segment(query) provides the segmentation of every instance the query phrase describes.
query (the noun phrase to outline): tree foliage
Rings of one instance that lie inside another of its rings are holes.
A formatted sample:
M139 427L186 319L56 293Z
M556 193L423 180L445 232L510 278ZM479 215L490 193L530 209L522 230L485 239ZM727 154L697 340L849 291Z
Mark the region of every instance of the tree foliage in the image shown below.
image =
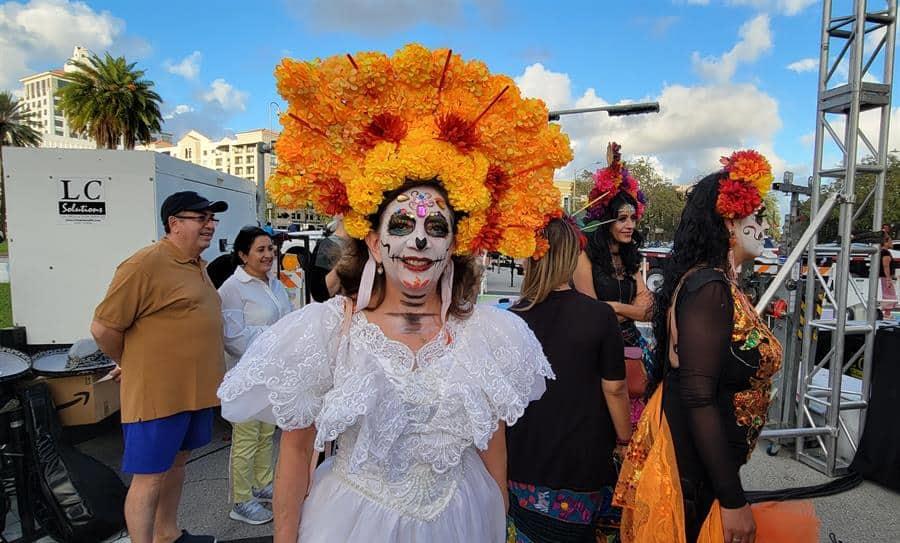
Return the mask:
M115 149L121 140L125 149L133 149L136 143L149 141L153 133L160 130L162 117L159 108L161 97L153 90L154 82L144 79L145 71L135 69L135 63L127 63L124 57L113 57L107 52L103 58L93 53L86 61L74 61L74 65L78 70L66 74L67 82L56 92L60 99L59 105L74 130L88 133L95 139L98 148Z
M655 241L671 241L679 221L684 204L682 196L671 182L660 174L649 160L643 157L627 165L630 172L639 182L640 186L647 198L647 206L640 227L646 234L648 240Z
M885 178L885 185L882 224L890 224L895 234L900 226L900 156L891 153L888 157L888 166ZM836 241L839 236L839 206L835 206L828 219L819 231L819 240L824 243ZM857 206L862 205L874 187L876 179L874 174L862 174L857 176L854 188L854 194ZM876 231L880 229L880 225L872 225L872 213L873 197L868 200L864 210L853 223L852 229L853 233ZM801 228L807 228L810 220L810 204L808 199L800 205L801 215ZM832 194L840 190L842 186L840 183L833 183L824 189L819 201L823 201ZM868 158L862 163L873 164L875 160ZM859 209L854 206L854 212Z
M2 197L0 201L0 223L5 239L6 229L6 194L4 182L5 178L3 173L2 146L39 146L42 139L40 133L27 122L33 114L22 109L22 105L9 91L0 91L0 193Z

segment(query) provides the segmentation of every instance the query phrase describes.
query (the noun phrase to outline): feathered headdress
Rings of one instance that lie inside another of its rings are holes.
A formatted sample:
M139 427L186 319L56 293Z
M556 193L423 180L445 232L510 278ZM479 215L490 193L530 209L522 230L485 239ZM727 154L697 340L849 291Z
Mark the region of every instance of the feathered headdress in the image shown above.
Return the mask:
M560 215L560 195L553 183L553 171L572 160L568 139L555 124L548 124L548 111L542 100L522 98L511 78L492 74L480 61L465 61L447 49L431 50L413 43L388 56L379 52L363 52L307 62L284 59L275 72L279 91L289 105L281 119L284 129L276 145L281 166L268 183L269 192L278 205L297 208L311 201L318 211L327 215L342 214L348 235L361 240L372 228L371 217L383 202L385 192L402 187L407 181L437 180L446 191L451 205L461 217L456 240L458 254L498 251L513 257L539 256L547 245L539 233L550 218Z
M621 192L625 192L632 196L637 202L637 214L639 218L643 215L646 203L646 197L640 189L637 179L632 176L621 160L621 146L614 142L609 142L607 150L607 157L608 167L598 170L593 174L594 185L588 196L589 204L587 208L586 221L599 220L602 216L613 199Z
M737 219L749 216L762 204L762 200L770 189L773 178L770 164L764 156L753 150L734 151L729 157L722 157L720 161L724 167L723 172L727 175L720 180L716 205L716 210L723 218L732 219Z

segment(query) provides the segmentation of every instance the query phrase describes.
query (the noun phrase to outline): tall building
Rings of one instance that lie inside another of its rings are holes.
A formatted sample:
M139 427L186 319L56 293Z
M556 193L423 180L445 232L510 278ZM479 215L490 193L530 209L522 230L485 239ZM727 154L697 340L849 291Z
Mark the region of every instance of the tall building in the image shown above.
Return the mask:
M212 169L247 179L259 185L271 176L277 166L277 157L272 151L272 147L279 134L269 129L257 129L237 133L232 137L226 137L216 141L195 130L191 130L174 144L167 138L162 138L144 145L135 146L135 150L149 150L165 154ZM277 227L286 227L292 223L314 226L322 226L326 219L316 214L312 208L299 210L277 208L273 206L266 209L265 216Z
M277 164L276 158L271 148L278 136L276 132L264 128L236 133L232 138L226 137L216 141L195 130L191 130L174 144L165 137L144 145L135 146L135 150L151 150L203 166L260 183L269 177L275 169Z
M93 149L97 147L95 141L87 135L72 131L66 118L58 106L59 99L55 96L56 91L69 84L64 75L78 69L73 65L73 61L87 61L89 54L86 48L76 46L71 57L61 69L55 69L27 76L19 80L22 85L22 101L24 110L33 114L29 122L42 136L41 148L70 148Z

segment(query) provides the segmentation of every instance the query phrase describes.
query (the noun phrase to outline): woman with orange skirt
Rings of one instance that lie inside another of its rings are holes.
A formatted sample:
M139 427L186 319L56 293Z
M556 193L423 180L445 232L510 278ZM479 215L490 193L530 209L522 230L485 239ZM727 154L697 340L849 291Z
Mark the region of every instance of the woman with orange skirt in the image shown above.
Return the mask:
M766 225L762 200L773 178L768 161L755 151L739 151L722 160L725 169L701 179L688 196L654 315L654 332L658 342L658 360L668 360L668 364L660 364L660 379L632 438L614 495L614 503L623 508L621 534L625 542L744 543L782 541L801 542L817 540L817 521L809 502L748 505L738 471L747 460L766 421L772 377L780 369L782 352L779 343L735 283L736 265L750 261L762 252Z

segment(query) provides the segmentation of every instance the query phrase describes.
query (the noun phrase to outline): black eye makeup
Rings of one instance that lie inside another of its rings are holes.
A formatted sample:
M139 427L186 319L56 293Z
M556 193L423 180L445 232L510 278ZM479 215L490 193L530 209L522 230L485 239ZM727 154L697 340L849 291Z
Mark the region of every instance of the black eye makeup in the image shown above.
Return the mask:
M433 237L443 238L448 236L450 232L450 225L444 216L439 213L433 213L427 217L424 224L426 234Z
M410 215L404 210L397 210L389 219L387 231L390 235L399 236L405 236L411 234L415 228L415 218Z
M760 226L762 226L763 222L765 219L766 208L764 206L759 209L755 215L755 222Z

